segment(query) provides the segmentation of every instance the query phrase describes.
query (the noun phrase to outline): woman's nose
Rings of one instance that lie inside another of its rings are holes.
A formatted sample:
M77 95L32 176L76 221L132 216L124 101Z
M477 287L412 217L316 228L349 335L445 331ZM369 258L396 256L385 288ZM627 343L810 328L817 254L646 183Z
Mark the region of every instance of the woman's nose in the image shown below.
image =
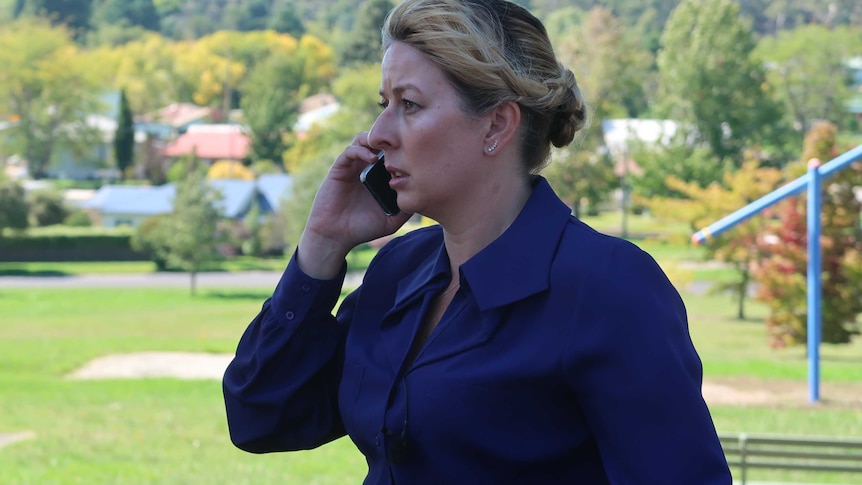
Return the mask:
M368 132L368 143L371 148L380 149L390 148L393 144L393 139L388 119L389 115L385 108L378 116Z

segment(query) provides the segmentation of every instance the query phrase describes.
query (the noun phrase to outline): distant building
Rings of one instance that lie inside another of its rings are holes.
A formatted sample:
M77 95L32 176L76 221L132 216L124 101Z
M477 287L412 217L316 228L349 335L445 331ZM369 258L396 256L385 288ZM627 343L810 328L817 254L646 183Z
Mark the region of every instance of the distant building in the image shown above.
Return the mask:
M642 173L642 169L632 157L631 152L642 146L660 145L668 146L677 132L678 124L674 121L668 120L642 119L608 119L601 122L604 138L604 142L614 162L614 172L619 178L631 174L638 175Z
M848 113L855 117L858 123L862 123L862 56L858 56L850 59L845 62L849 72L850 81L852 93L847 101L845 106Z
M230 160L241 161L247 158L250 152L250 139L243 131L242 127L238 125L218 124L198 124L189 126L185 133L166 145L163 151L164 156L170 158L177 158L194 154L208 165L217 160Z
M89 211L98 224L104 227L130 226L135 228L146 218L157 215L171 213L176 192L175 184L167 184L159 186L106 185L99 189L92 198L81 204L82 208ZM284 174L264 174L254 181L223 179L207 181L210 185L221 194L222 200L217 204L222 217L230 219L243 219L256 203L260 208L261 215L279 211L281 199L289 195L292 185L291 176Z
M111 91L103 94L99 97L100 108L98 112L87 114L84 118L85 126L97 134L97 140L86 150L71 149L67 146L59 145L55 148L51 162L46 169L46 177L53 178L85 180L89 179L100 180L116 180L120 178L119 173L113 165L113 140L116 133L120 99L120 91ZM76 128L68 127L73 133Z
M326 93L321 93L307 98L302 101L299 112L299 117L293 128L301 139L314 125L322 122L339 111L340 106L333 95Z
M174 138L187 132L190 126L213 123L214 113L212 108L200 106L190 103L172 103L164 108L136 117L135 122L137 130L161 140Z

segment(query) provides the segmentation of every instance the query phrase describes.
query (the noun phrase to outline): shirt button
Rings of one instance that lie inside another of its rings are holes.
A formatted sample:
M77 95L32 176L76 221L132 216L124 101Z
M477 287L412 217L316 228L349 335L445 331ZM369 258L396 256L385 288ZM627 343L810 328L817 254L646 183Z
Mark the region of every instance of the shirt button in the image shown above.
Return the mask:
M311 291L311 285L307 283L303 284L302 283L301 289L302 291L307 292Z
M294 312L290 311L287 311L285 314L285 318L288 320L292 320L296 317L295 316Z

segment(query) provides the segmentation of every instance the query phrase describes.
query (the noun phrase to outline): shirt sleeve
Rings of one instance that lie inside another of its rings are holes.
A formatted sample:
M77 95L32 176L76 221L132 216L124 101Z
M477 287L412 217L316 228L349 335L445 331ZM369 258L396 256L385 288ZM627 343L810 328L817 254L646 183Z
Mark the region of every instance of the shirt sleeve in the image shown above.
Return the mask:
M338 412L337 393L342 368L343 344L347 326L338 322L331 313L338 300L346 269L346 264L337 278L327 281L312 279L300 270L294 254L271 297L265 301L260 312L247 327L238 344L235 357L226 369L223 380L223 389L228 423L231 439L236 446L249 452L260 453L314 448L346 434Z
M702 365L689 336L686 312L681 298L653 259L636 247L622 245L610 257L605 271L586 282L578 291L579 304L565 357L567 375L577 395L580 408L596 442L607 474L612 484L650 483L724 485L731 484L731 476L708 409L701 395Z

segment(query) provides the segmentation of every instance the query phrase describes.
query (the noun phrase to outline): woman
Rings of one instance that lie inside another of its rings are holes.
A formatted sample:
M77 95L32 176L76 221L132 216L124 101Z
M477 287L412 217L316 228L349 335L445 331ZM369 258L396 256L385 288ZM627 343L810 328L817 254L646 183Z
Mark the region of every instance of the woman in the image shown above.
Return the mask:
M700 394L702 367L690 339L682 300L652 258L628 242L597 233L576 219L537 173L548 158L550 145L567 146L586 123L585 106L573 74L557 62L543 25L523 8L502 0L407 0L392 10L383 30L382 112L368 133L360 133L335 162L319 190L296 251L274 293L245 332L223 382L231 439L241 448L256 453L314 448L348 433L370 466L365 484L728 484L732 481L708 410ZM369 266L362 284L332 315L346 270L345 256L358 244L394 233L415 212L437 220L440 225L416 230L385 245ZM402 214L387 217L358 181L359 173L383 151Z

